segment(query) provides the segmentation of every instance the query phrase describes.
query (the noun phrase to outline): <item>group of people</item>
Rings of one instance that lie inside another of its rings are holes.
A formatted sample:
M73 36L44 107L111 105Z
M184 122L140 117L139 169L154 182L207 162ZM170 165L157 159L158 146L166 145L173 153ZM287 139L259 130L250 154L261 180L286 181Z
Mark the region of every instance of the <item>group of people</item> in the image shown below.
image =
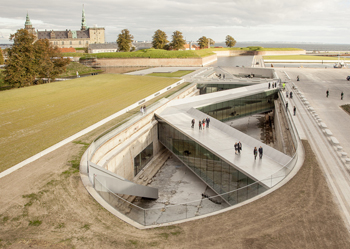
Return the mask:
M262 159L263 153L263 149L261 145L258 150L257 147L254 147L253 154L254 154L254 158L256 161L256 158L259 151L259 158Z
M198 125L199 123L199 130L201 130L205 128L205 127L209 128L210 120L210 118L209 117L205 118L207 119L199 120ZM191 124L191 128L194 128L195 123L195 119L192 119Z
M293 93L291 90L289 94L290 99L294 98L293 97ZM286 91L286 98L288 98L288 91Z
M269 82L268 85L268 89L270 89L271 85L272 85L272 88L277 88L277 83L276 82L272 82L272 84Z
M242 145L240 141L237 143L236 142L234 146L235 150L235 154L240 154L240 153L242 149Z
M329 93L330 93L328 89L327 88L326 95L327 99L329 97ZM341 100L343 100L343 98L344 94L342 90L341 95Z
M142 114L143 116L146 112L146 106L144 105L145 106L141 106L140 111Z

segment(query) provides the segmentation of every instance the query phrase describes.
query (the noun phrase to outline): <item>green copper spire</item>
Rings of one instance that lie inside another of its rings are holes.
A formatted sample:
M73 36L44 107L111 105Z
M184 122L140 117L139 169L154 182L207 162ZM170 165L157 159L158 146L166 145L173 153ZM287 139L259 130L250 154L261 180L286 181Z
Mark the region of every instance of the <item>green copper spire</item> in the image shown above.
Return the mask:
M27 11L25 26L31 26L32 24L30 21L30 19Z
M86 20L85 22L85 17L84 4L83 6L82 15L82 19L81 30L86 30L87 29Z

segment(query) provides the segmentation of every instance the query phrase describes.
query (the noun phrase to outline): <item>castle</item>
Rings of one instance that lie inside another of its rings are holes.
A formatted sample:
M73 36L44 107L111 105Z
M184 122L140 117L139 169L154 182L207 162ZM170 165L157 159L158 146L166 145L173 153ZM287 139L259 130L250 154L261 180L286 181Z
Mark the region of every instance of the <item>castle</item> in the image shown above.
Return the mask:
M91 44L98 44L105 43L105 28L101 27L88 27L86 24L84 7L82 13L82 18L81 29L76 31L72 31L67 29L64 31L53 31L55 30L47 31L48 30L42 31L35 31L35 28L33 28L28 13L26 17L25 28L28 32L34 35L38 39L48 39L52 45L57 46L60 48L78 48L87 47Z

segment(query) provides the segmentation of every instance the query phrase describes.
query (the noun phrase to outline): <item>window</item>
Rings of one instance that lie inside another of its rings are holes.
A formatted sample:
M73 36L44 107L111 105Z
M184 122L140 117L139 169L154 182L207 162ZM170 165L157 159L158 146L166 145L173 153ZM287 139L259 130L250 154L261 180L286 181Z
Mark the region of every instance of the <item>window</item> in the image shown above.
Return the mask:
M140 153L134 158L134 175L136 176L146 165L153 157L153 142L149 145Z

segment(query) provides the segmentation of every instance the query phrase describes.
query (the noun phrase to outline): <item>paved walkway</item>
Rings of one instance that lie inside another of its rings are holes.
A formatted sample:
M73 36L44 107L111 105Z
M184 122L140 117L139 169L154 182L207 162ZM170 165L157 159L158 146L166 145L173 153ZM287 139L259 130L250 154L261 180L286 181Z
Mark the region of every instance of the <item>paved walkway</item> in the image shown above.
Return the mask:
M345 222L349 230L350 227L350 184L349 165L345 163L346 155L341 153L350 153L350 140L349 136L350 132L350 116L338 107L341 104L349 103L350 86L345 79L348 72L342 70L322 69L277 69L278 73L282 80L287 82L287 87L288 91L292 91L292 85L295 84L306 100L302 100L295 92L293 99L288 99L290 110L296 105L297 113L294 119L301 138L309 141L324 172L330 188L339 206ZM328 128L339 141L340 145L332 144L330 133L325 132L325 128ZM344 99L344 103L340 99L340 91L343 90L348 100ZM329 89L331 94L329 98L326 98L326 90ZM299 83L295 80L298 74L301 77ZM309 102L311 109L306 107L305 102ZM322 123L326 124L327 127L320 127ZM338 92L338 97L334 92ZM342 149L338 148L339 145Z

